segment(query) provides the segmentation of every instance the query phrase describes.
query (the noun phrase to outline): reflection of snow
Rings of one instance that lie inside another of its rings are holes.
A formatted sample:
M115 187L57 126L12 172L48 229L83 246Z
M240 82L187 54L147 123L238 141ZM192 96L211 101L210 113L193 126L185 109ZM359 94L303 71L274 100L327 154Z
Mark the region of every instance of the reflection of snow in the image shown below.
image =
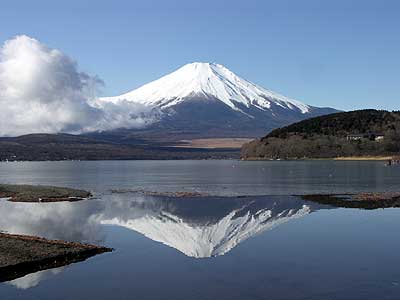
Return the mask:
M121 226L137 231L149 238L174 248L191 257L202 258L223 255L228 252L241 242L260 233L271 229L292 219L299 218L308 214L311 212L310 207L304 205L298 209L289 209L276 213L266 209L258 211L254 214L252 214L244 208L238 209L230 212L216 223L198 224L194 224L186 223L184 219L167 212L162 212L157 215L144 215L141 217L124 221L118 217L102 221L102 224L109 224Z
M56 268L54 269L41 271L31 274L25 276L8 282L6 283L15 286L16 288L23 289L28 289L36 286L42 281L48 278L58 274L62 272L64 268L65 267L60 267L62 268Z

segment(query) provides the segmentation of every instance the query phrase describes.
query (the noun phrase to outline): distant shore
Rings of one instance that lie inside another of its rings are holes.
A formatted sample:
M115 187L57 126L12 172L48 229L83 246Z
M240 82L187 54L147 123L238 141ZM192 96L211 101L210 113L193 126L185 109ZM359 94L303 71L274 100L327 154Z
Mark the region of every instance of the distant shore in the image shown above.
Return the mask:
M387 161L393 159L393 157L391 156L355 156L353 157L340 157L334 158L334 160L353 161Z
M321 158L299 158L279 159L255 158L250 157L248 158L243 159L243 158L240 160L247 161L309 161L322 160L343 161L387 161L393 159L393 156L353 156L349 157L343 157Z

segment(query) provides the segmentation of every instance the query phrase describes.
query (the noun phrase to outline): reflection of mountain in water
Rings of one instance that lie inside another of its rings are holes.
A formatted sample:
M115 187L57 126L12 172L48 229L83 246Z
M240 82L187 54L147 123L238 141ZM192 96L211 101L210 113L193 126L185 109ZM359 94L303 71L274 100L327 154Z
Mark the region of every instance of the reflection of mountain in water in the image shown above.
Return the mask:
M140 233L151 239L162 243L178 250L188 256L197 258L212 257L223 255L245 240L275 227L290 220L298 218L317 210L320 206L316 204L307 204L298 198L286 196L274 197L206 197L190 198L150 197L128 194L113 194L105 199L85 201L74 203L49 203L43 204L0 202L0 231L5 231L10 233L34 235L54 239L101 244L105 235L101 225L110 224L125 227ZM51 270L32 274L9 283L20 288L27 288L37 285L41 280L58 272Z
M160 198L149 201L127 202L120 207L121 212L113 216L106 214L102 219L102 223L122 226L136 231L151 239L172 247L191 257L202 258L223 255L245 240L258 234L266 231L286 222L309 214L314 209L293 197L259 197L227 198L207 197L202 199L197 198L187 199ZM129 216L131 211L134 216Z

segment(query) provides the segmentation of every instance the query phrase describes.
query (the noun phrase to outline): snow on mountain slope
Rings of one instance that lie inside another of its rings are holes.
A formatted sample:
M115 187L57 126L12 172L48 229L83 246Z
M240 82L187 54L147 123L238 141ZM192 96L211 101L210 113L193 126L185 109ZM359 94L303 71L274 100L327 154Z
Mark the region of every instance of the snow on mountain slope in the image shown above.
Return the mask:
M125 219L120 217L116 217L109 219L104 219L100 222L104 224L121 226L136 231L153 240L174 248L188 256L198 258L213 257L223 255L231 250L240 243L260 233L270 230L279 225L294 219L302 217L308 214L312 211L309 206L304 205L297 208L289 209L284 209L278 212L267 208L259 210L255 213L251 213L246 206L233 210L215 223L196 224L188 222L184 219L172 213L164 211L156 214L144 214L140 217Z
M122 100L130 101L161 108L165 108L172 107L188 99L192 99L196 96L209 97L219 100L234 110L245 113L240 107L255 107L261 110L270 110L273 104L287 110L292 110L305 114L310 112L311 107L296 100L290 99L261 87L246 80L241 78L220 64L195 62L184 66L174 72L167 75L155 81L149 83L135 90L119 96L101 98L101 101L117 103Z

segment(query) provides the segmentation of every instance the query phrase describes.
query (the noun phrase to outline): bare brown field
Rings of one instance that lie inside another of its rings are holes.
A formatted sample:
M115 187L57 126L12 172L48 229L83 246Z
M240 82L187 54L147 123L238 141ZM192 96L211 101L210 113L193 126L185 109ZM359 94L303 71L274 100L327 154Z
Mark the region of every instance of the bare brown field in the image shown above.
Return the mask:
M181 140L179 145L174 146L176 147L185 148L200 148L207 149L228 148L235 148L240 149L242 146L244 144L251 141L253 139L245 138L208 138L204 139Z

